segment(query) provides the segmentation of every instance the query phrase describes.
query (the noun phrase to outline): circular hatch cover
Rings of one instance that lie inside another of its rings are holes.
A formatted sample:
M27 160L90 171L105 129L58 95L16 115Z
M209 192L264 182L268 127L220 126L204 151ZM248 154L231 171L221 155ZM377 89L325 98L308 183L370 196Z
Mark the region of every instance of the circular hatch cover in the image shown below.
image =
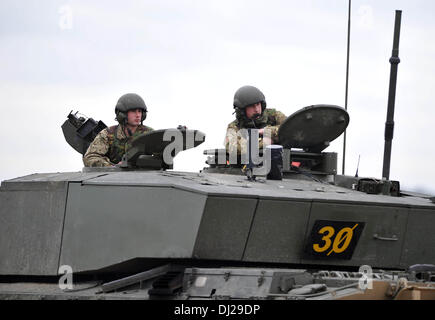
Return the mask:
M310 152L320 152L328 146L329 144L343 133L347 127L349 122L349 116L346 110L338 106L321 104L322 105L314 105L303 108L289 116L280 127L278 133L280 144L287 148L301 148Z

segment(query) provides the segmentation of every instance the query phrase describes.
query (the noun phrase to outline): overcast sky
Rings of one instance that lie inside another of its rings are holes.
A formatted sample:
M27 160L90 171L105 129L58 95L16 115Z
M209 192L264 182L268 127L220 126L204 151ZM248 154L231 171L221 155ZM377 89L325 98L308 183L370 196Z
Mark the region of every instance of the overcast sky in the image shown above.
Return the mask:
M183 152L176 157L174 170L197 171L205 167L203 150L222 147L227 124L234 119L232 103L234 92L243 85L255 85L264 92L268 105L289 115L306 106L317 104L332 104L344 107L348 0L291 1L287 0L235 0L81 1L1 0L0 5L0 109L2 117L1 136L0 181L33 173L79 171L83 168L81 156L66 143L60 127L72 109L109 125L114 125L114 107L119 97L128 92L138 93L145 99L149 112L145 124L157 129L170 128L182 124L206 133L206 142L197 148ZM381 178L388 91L395 9L403 10L395 115L395 125L390 178L401 182L402 188L435 194L434 100L435 82L435 1L407 0L362 1L354 0L352 4L352 21L349 96L348 108L350 119L347 135L346 174L354 175L360 154L359 176ZM340 136L326 151L338 153L339 172L341 172L342 140Z

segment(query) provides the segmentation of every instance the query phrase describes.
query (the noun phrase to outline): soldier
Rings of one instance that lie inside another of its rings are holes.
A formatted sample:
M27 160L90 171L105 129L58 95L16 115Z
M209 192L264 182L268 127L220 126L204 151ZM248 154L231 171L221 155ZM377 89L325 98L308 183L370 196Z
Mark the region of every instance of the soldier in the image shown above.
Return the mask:
M132 140L136 137L144 133L152 131L153 129L142 124L147 115L147 108L142 98L138 94L130 93L124 95L119 99L115 108L116 118L119 124L103 130L99 133L90 145L83 158L84 165L88 167L102 167L113 166L120 163L123 155L127 152L131 145Z
M263 143L267 145L278 142L278 130L280 125L286 120L286 116L281 112L274 109L266 109L266 103L264 94L258 88L251 86L245 86L238 89L234 96L234 106L236 115L236 119L228 125L225 141L226 150L231 153L237 149L237 154L242 154L246 153L247 145L246 140L237 132L241 129L249 129L247 128L259 129L259 149L263 148ZM265 135L269 132L270 136ZM264 132L266 128L268 131Z

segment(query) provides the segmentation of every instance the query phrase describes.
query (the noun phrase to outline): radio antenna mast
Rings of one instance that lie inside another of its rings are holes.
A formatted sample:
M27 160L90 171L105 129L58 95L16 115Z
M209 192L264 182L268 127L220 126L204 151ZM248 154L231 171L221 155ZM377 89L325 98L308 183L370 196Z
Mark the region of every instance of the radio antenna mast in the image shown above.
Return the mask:
M395 22L393 44L392 56L389 61L391 65L389 87L388 104L387 117L385 125L385 137L384 152L383 165L382 178L389 180L390 173L390 169L391 153L393 136L394 128L394 122L395 100L397 79L398 65L400 63L399 52L399 44L401 24L401 20L402 10L396 10L395 15Z
M349 73L349 65L350 45L350 39L351 19L351 0L349 0L348 15L348 26L347 47L347 55L346 74L346 78L345 99L345 109L347 112L348 97L348 93ZM342 171L342 175L346 174L345 173L345 167L346 147L346 130L344 131L343 144L343 152Z

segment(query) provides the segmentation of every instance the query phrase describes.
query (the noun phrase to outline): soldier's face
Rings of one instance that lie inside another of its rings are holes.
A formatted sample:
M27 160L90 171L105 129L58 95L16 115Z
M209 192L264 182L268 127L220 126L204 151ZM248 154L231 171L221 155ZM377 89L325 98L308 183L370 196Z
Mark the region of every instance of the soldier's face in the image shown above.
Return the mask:
M142 116L142 110L140 109L136 109L132 110L129 110L127 114L127 120L129 125L136 126L140 125Z
M262 111L262 109L261 102L248 106L245 108L246 116L249 119L253 119L255 115L261 115Z

